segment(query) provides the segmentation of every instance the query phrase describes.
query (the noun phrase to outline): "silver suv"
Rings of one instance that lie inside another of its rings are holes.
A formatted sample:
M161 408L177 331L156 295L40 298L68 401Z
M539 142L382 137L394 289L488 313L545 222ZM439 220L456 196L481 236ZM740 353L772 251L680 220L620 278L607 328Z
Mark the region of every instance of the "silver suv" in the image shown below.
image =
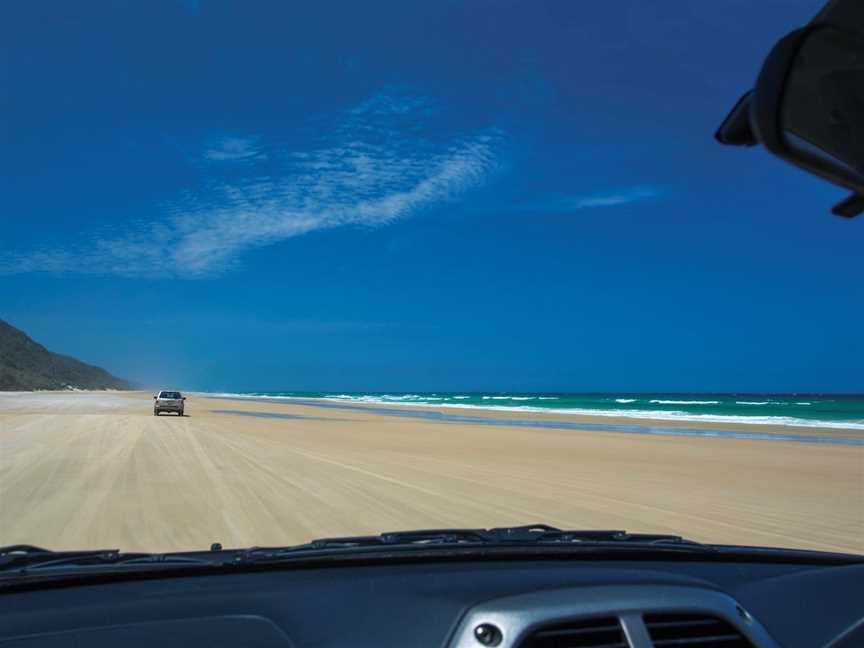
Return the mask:
M158 416L161 412L174 412L181 416L184 416L185 398L179 391L159 391L154 397L154 405L153 412L154 416Z

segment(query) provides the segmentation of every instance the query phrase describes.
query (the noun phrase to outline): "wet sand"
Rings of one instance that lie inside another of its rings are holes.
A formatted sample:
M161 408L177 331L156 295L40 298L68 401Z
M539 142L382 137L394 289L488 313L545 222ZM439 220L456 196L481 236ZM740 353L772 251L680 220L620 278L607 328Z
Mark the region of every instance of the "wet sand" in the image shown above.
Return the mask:
M104 547L155 551L200 548L217 541L226 546L291 544L322 536L369 533L417 527L494 526L539 522L572 528L623 528L631 531L675 533L702 541L864 552L864 447L815 443L651 435L443 421L385 415L366 408L337 409L306 405L189 397L186 417L152 416L151 395L139 393L0 394L0 544L27 543L58 549ZM545 419L590 422L584 417L456 411L460 414L527 420ZM860 432L782 427L779 432L861 438ZM774 426L734 426L761 431Z

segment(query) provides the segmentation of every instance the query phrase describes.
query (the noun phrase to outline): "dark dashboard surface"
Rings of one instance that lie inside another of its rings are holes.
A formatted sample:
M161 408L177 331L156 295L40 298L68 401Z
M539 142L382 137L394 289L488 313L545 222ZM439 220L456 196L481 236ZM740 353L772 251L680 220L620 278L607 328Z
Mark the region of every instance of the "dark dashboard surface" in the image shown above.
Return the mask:
M864 565L840 566L691 562L555 561L404 564L297 569L223 575L129 581L4 593L0 595L0 645L33 648L66 645L158 645L162 648L203 643L212 646L246 645L253 646L443 646L449 643L459 622L473 606L501 597L536 591L621 585L700 588L727 593L760 622L777 643L788 648L826 646L846 632L838 646L864 645L864 625L848 634L864 617Z

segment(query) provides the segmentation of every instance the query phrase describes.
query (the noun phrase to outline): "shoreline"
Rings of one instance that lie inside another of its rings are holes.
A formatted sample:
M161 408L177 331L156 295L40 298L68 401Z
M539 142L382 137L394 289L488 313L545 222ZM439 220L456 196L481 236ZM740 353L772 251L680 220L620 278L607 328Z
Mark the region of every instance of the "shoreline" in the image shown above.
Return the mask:
M696 416L668 418L624 415L616 413L602 414L588 414L583 411L569 413L565 411L531 410L504 407L449 404L427 404L388 402L366 402L329 398L312 398L190 392L198 397L217 399L336 409L344 409L384 414L391 408L422 414L436 412L467 419L480 419L484 418L549 421L596 426L634 426L650 428L694 429L715 430L719 432L742 432L756 434L814 435L820 437L840 438L864 441L864 426L858 428L839 425L826 425L823 421L797 423L793 424L761 421L743 421L736 417L731 421L703 420Z
M659 428L696 428L709 430L783 434L810 434L852 439L864 439L864 423L788 417L786 421L765 419L782 419L783 417L754 417L751 421L739 416L693 414L663 410L655 412L644 410L619 411L605 410L572 410L523 406L482 405L450 403L444 404L389 401L365 401L326 397L278 396L239 393L188 391L187 395L204 398L338 409L342 408L381 414L392 408L424 414L440 412L453 416L478 419L487 418L568 422L605 426L612 425L626 425ZM17 395L54 395L61 396L82 395L153 396L149 390L89 390L67 389L57 390L0 391L0 400Z

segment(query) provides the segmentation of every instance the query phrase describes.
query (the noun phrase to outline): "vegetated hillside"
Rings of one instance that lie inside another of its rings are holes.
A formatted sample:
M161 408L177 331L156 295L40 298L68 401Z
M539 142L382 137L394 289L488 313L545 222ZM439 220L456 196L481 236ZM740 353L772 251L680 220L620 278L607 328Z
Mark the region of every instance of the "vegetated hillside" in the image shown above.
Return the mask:
M115 377L103 369L86 364L74 358L51 352L21 331L0 319L0 391L63 389L132 389L133 385L125 380Z

